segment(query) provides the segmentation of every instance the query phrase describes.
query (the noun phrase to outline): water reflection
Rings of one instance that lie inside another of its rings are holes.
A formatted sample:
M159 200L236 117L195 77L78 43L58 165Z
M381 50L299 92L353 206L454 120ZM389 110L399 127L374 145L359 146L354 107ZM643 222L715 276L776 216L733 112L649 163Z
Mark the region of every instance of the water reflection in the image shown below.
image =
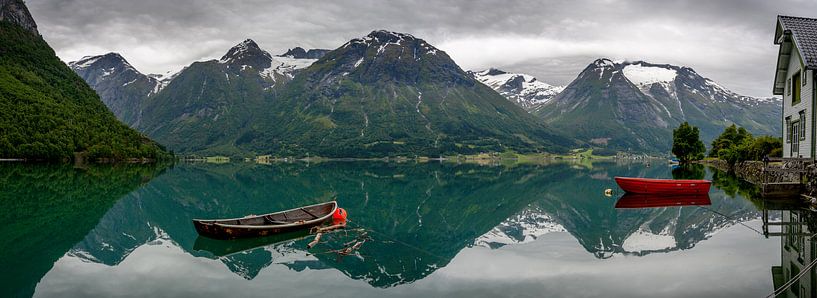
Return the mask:
M43 275L52 268L53 264L97 225L98 221L116 201L161 173L165 166L147 165L89 166L81 168L74 168L68 165L55 165L0 163L0 204L3 208L0 217L0 247L4 248L0 256L0 297L31 296L37 283Z
M483 234L546 193L547 186L557 181L556 177L566 172L570 166L526 167L507 168L466 165L459 166L434 164L414 166L379 163L331 163L312 166L281 164L270 166L238 164L214 165L190 165L178 167L117 204L103 218L98 227L73 249L73 255L115 266L137 247L166 235L186 251L196 256L213 257L222 254L193 249L198 237L190 227L189 218L210 218L229 217L280 210L327 200L337 196L340 205L349 210L352 225L370 231L374 241L367 242L360 252L365 258L349 258L337 263L330 254L314 254L315 258L353 278L365 280L373 286L388 287L417 280L444 266L461 250ZM254 250L218 258L236 273L247 279L255 278L260 271L272 263L274 255L305 251L307 239L289 241ZM285 265L300 267L298 259ZM108 245L119 249L105 249Z
M697 180L704 179L706 173L705 168L703 164L686 164L682 165L672 165L672 179L688 179Z
M805 209L795 203L778 204L774 207L783 213L779 220L770 220L764 217L764 231L767 236L774 237L780 237L781 254L780 265L771 267L772 276L776 297L817 297L817 271L814 267L814 263L817 259L817 249L815 245L814 232L817 228L817 215L814 211Z
M565 164L512 166L490 166L443 164L403 164L368 162L362 163L285 164L259 165L239 163L215 165L201 164L181 164L143 185L143 178L131 187L108 193L105 202L73 207L97 211L88 217L91 224L62 226L75 236L56 248L45 269L28 270L30 288L44 275L36 291L45 296L69 293L117 293L115 287L134 288L134 295L154 295L171 289L179 291L181 279L195 277L186 291L192 295L199 292L214 294L238 286L270 287L268 274L276 274L277 284L295 283L304 286L303 278L294 278L292 272L311 277L315 291L326 284L339 283L338 274L345 280L359 280L372 289L393 290L402 285L413 284L450 265L464 251L498 254L515 246L559 235L571 235L584 255L598 261L612 262L614 256L644 256L688 250L726 228L760 217L760 207L752 201L716 189L710 196L711 205L633 209L615 209L617 199L604 197L602 190L615 187L613 176L676 177L699 178L703 176L732 183L701 168L670 171L669 167L624 163ZM353 225L345 231L333 234L315 249L305 248L311 237L303 233L227 242L199 238L190 222L190 218L221 218L263 213L334 199L349 212ZM152 274L165 277L147 284L133 279L161 263L175 264L187 276ZM341 258L331 252L362 233L371 238L355 254ZM38 242L27 245L30 252L45 252L46 243ZM92 281L96 278L108 279L113 288ZM34 193L32 185L19 187ZM101 176L108 187L115 184ZM252 282L261 279L264 285ZM83 204L81 199L71 204Z

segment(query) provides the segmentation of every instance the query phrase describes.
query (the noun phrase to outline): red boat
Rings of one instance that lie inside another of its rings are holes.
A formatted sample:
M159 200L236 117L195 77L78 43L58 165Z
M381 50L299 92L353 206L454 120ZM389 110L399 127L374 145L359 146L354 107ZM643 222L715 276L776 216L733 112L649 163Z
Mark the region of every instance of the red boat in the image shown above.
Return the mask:
M682 195L699 194L708 194L710 188L711 182L707 180L684 180L662 179L632 178L624 177L615 177L617 184L625 191L629 193L646 194Z
M667 196L663 195L639 194L627 193L620 198L615 204L615 208L651 208L670 207L693 206L712 205L708 194L698 195Z

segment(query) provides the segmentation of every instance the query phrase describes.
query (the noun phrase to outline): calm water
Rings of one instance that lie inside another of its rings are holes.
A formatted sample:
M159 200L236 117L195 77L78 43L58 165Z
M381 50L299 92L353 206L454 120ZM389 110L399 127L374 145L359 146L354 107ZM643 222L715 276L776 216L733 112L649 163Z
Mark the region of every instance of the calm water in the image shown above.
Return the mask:
M615 188L613 176L673 177L670 167L663 165L600 163L504 166L362 162L342 162L314 164L183 164L168 168L134 166L75 168L68 166L0 164L0 223L0 280L1 296L71 297L162 296L197 297L251 296L264 297L301 297L330 293L336 296L377 297L499 296L630 297L674 296L681 297L761 297L773 292L773 267L793 270L783 247L789 241L773 234L781 231L780 225L772 226L770 237L764 237L763 209L773 209L767 215L773 223L791 217L790 206L772 206L751 197L756 190L725 176L700 169L674 173L676 177L710 177L720 186L711 190L711 206L628 209L615 209L618 194L611 198L602 195L605 188ZM269 212L328 200L335 197L350 214L351 228L330 235L316 248L305 249L312 237L302 235L241 241L216 241L198 237L190 222L191 218L232 217ZM342 257L332 251L360 238L367 240L357 253Z

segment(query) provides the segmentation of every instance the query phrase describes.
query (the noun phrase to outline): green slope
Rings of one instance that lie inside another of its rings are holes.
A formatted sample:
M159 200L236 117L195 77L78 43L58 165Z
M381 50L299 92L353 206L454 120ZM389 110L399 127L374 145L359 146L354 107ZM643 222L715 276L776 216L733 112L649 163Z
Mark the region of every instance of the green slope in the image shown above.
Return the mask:
M0 158L21 158L55 160L72 158L75 152L87 152L91 158L103 157L120 159L129 158L158 158L166 154L160 146L118 121L89 86L57 57L54 52L41 36L8 22L0 22Z
M269 112L261 120L259 128L244 135L238 140L237 145L250 151L283 155L305 155L371 157L377 156L414 155L433 156L445 154L468 154L487 151L558 152L576 144L572 140L556 134L534 117L508 101L491 89L479 83L457 66L446 53L410 35L376 30L364 38L355 39L326 55L299 74L288 84L277 90L278 94L268 94Z

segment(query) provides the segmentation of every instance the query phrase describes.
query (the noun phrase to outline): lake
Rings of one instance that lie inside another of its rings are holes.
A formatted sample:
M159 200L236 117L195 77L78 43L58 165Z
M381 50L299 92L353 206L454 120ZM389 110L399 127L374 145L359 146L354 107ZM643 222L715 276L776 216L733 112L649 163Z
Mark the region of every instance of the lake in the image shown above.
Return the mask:
M538 165L484 165L428 162L391 163L371 161L364 162L284 163L266 165L246 163L206 164L178 164L168 167L131 165L74 167L67 165L0 164L0 198L2 202L0 236L3 250L0 254L0 297L139 297L152 296L193 297L302 297L329 294L340 297L463 297L504 296L527 297L763 297L773 292L773 276L796 276L793 258L785 254L792 247L810 244L810 238L785 238L792 225L781 224L810 216L798 206L765 202L757 197L757 189L726 174L701 167L674 171L664 163L610 162L557 163ZM306 249L313 237L303 234L235 241L219 241L199 237L191 224L191 218L239 217L249 214L260 214L334 199L349 212L350 227L327 235L317 247ZM716 182L710 193L711 206L615 209L620 193L605 197L604 189L617 189L613 176L708 178ZM345 257L336 252L349 242L366 240L359 250ZM791 288L811 296L813 273Z

